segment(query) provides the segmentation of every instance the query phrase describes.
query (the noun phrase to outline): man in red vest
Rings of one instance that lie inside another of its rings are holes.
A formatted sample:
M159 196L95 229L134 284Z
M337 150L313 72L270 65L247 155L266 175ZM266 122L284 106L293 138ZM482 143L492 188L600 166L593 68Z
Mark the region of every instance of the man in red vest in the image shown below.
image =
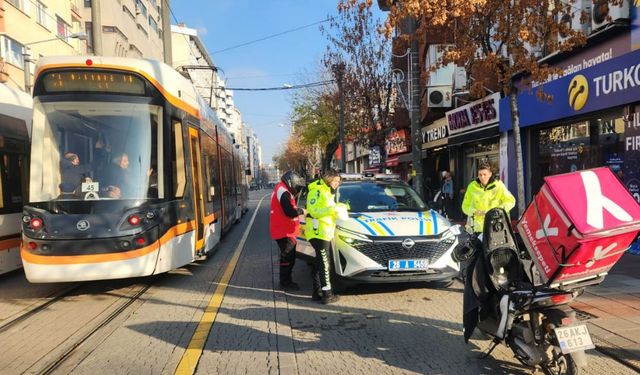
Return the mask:
M270 231L272 239L276 240L280 250L280 273L279 280L281 289L293 291L299 290L298 284L292 281L292 270L295 262L296 244L296 237L299 231L300 224L298 216L305 214L305 209L297 207L295 197L300 190L305 186L305 180L293 171L288 171L282 176L281 181L275 187L271 197L270 216Z

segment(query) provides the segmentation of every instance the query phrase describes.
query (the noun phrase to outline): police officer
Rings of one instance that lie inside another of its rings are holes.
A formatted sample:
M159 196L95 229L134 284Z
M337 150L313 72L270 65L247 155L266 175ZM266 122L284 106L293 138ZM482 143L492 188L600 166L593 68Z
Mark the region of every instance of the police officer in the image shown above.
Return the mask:
M298 284L292 281L292 270L295 263L296 243L296 237L299 231L299 220L298 215L305 215L305 210L297 207L295 199L296 194L305 186L304 179L293 171L288 171L282 176L281 180L275 187L271 197L270 214L270 230L271 236L278 244L280 251L279 276L280 288L292 291L299 290Z
M462 205L462 211L469 217L468 224L471 228L468 228L475 233L481 233L483 230L485 213L494 208L502 208L508 213L515 205L515 198L501 181L494 178L489 164L483 163L478 167L477 178L468 185L464 197Z
M308 185L307 206L307 218L305 230L306 238L314 248L316 256L313 279L313 292L312 299L321 301L325 304L337 301L338 297L333 292L331 282L331 241L334 235L337 217L346 213L346 205L335 202L335 193L341 181L340 174L336 171L331 169L326 171L321 178Z

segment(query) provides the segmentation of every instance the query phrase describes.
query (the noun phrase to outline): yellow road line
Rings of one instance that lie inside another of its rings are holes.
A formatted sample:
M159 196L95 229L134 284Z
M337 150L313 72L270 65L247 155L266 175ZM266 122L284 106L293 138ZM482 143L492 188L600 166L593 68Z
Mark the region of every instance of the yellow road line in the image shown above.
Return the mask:
M235 250L233 255L222 276L196 329L174 373L177 375L190 375L194 373L210 331L215 321L218 312L221 305L229 282L232 276L255 218L262 202L267 195L265 195L260 200L243 236Z

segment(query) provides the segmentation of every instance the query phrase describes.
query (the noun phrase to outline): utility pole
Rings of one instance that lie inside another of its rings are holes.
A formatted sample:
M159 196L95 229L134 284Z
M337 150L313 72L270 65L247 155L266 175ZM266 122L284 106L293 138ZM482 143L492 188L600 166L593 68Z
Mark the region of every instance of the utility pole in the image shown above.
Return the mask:
M103 55L103 46L102 39L103 33L102 29L101 12L100 8L101 4L101 0L91 0L91 6L92 38L92 43L93 55L100 56L98 55Z
M339 94L339 102L340 106L339 119L339 143L341 151L340 168L341 172L346 173L346 152L344 132L345 123L344 114L344 101L343 84L343 80L345 65L343 62L341 62L333 65L334 74L336 78L338 86Z
M420 114L420 102L421 96L420 83L419 79L420 75L419 62L419 51L418 41L415 34L417 30L417 21L412 17L409 22L410 23L409 32L411 38L410 55L409 89L411 98L410 103L411 136L412 158L412 162L415 173L413 180L414 189L419 193L421 197L425 197L423 182L423 172L421 154L422 133Z
M163 52L164 62L172 67L172 38L170 16L169 0L163 1L161 3L161 12L162 22Z

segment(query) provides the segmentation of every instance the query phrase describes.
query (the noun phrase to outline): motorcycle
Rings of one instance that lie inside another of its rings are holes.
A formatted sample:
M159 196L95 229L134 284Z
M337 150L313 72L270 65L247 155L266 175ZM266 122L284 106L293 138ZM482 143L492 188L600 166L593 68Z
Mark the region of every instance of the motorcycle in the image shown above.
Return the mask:
M452 254L453 259L461 264L461 273L464 283L464 310L463 321L465 342L467 342L476 328L493 338L493 344L484 357L488 357L498 344L507 345L524 366L539 368L546 374L578 374L580 369L587 366L585 350L594 347L586 325L579 322L574 311L568 304L584 292L585 283L575 285L568 289L554 288L532 282L534 265L529 254L517 240L511 227L507 213L501 209L493 209L486 213L482 236L466 233L462 227L456 228L459 244Z

